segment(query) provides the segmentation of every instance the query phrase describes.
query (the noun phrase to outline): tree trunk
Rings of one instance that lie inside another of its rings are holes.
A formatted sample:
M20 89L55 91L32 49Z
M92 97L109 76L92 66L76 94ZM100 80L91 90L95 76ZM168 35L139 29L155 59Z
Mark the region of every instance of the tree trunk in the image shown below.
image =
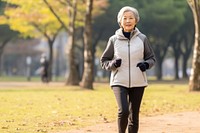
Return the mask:
M191 74L189 82L189 87L190 91L200 91L200 32L199 28L200 22L200 0L188 0L188 2L192 10L194 19L195 29L195 40L194 45L193 60Z
M64 84L69 85L78 85L79 83L79 75L77 65L79 64L76 64L75 59L76 61L74 54L75 53L74 48L74 43L73 45L74 39L74 35L69 35L68 38L68 50L67 54L68 64L69 62L68 66L68 70L67 68L68 73L67 80L66 78L66 83Z
M73 7L69 8L69 14L71 19L70 21L68 41L68 47L67 45L68 51L67 53L68 57L69 68L68 71L69 73L66 81L66 85L78 85L79 83L79 77L78 68L78 64L76 64L75 59L76 61L75 56L75 49L74 51L75 43L75 28L76 12L77 4L77 0L74 0L73 3Z
M187 62L189 58L189 56L183 55L182 69L182 74L184 79L187 79L188 78L187 69Z
M179 62L178 64L179 59L179 55L178 55L176 56L175 57L175 79L178 80L179 78Z
M79 65L75 63L75 53L74 49L75 41L75 22L76 18L77 4L77 0L69 1L71 2L67 1L67 2L71 3L68 5L67 6L69 18L70 20L69 25L66 25L56 13L52 7L48 2L47 0L43 0L53 14L63 27L68 34L69 32L69 36L67 36L68 40L68 49L66 50L67 52L69 68L67 71L69 72L66 78L66 80L65 84L68 85L78 85L79 81L79 77L77 65Z
M156 61L157 59L156 68L156 74L157 80L162 80L163 75L162 74L162 65L164 58L164 54L160 54L163 53L159 51L161 51L161 48L159 46L155 47L154 51L155 49Z
M162 80L162 75L163 77L162 72L162 63L164 62L160 61L160 63L157 59L156 68L156 72L157 80Z
M174 43L172 47L172 48L174 52L174 56L175 60L174 59L175 63L175 79L178 80L179 78L179 60L181 53L181 47L180 49L181 41L177 39L175 39L177 40L172 43Z
M94 62L93 57L94 59L94 54L92 43L92 23L91 25L92 17L92 12L93 0L87 0L87 7L85 19L84 37L84 70L82 80L80 84L80 86L84 88L93 89L93 80L94 66Z
M186 35L188 36L184 36L184 43L183 41L184 45L183 45L185 49L185 51L182 51L183 60L182 63L182 71L183 79L188 79L187 69L188 67L187 68L187 63L190 57L190 55L192 51L193 45L192 46L193 40L194 39L190 39L191 34Z
M53 58L53 44L54 42L49 40L48 42L49 46L49 55L48 68L48 81L52 81L52 72Z
M2 66L3 68L2 60L2 56L4 49L4 48L6 45L11 39L10 37L9 39L6 39L5 42L4 40L0 46L0 77L2 74Z

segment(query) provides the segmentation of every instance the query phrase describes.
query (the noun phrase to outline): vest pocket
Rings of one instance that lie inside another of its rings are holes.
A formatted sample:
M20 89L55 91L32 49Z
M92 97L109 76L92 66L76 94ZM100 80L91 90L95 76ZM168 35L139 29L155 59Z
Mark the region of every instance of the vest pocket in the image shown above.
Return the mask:
M118 72L118 70L116 70L116 71L113 75L113 83Z
M142 76L143 76L145 82L147 82L147 79L144 72L142 72Z

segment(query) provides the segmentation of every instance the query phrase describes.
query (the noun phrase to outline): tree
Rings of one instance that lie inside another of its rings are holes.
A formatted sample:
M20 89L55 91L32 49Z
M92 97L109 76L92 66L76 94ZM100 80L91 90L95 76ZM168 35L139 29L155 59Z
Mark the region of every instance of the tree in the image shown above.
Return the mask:
M181 38L182 40L180 33L178 31L174 32L170 37L170 40L169 41L170 45L172 48L174 55L175 60L174 58L175 70L175 79L179 79L179 74L178 76L179 68L179 59L181 55L181 40L182 42Z
M69 23L64 23L63 21L57 13L55 9L55 8L52 7L47 0L43 0L60 23L64 27L68 34L68 55L69 65L69 70L68 79L66 80L66 84L69 85L78 85L79 81L79 76L77 68L79 64L75 61L75 53L74 51L76 42L75 37L75 32L77 28L83 26L84 15L82 15L86 13L86 11L84 7L86 7L85 2L85 0L81 1L74 0L72 1L65 1L61 0L57 1L59 2L63 5L65 5L68 10L67 15L69 18ZM89 39L83 39L85 40L84 42L86 46L86 50L91 52L93 52L89 49L93 47L90 46L91 37L87 38ZM96 11L96 15L99 15L101 12L98 11L101 10L101 6L99 5L94 6L96 7L94 11ZM88 70L88 65L91 66L93 65L93 61L89 62L86 62L89 64L87 65L83 65L87 68L84 68L84 72ZM83 80L82 80L84 84L88 81L87 76L83 76ZM88 85L90 89L92 85L93 80L89 80L91 81ZM87 60L88 60L88 54L84 54L84 58ZM85 22L88 28L88 22L91 23L86 18L87 22ZM91 54L91 59L93 59L94 54ZM84 35L88 32L88 29L84 28L86 30L87 30ZM94 3L97 3L101 1L99 1L94 1ZM90 72L93 73L93 69L90 70Z
M184 22L184 7L182 3L182 1L169 0L165 1L161 0L151 0L149 1L143 0L139 1L138 2L139 10L141 18L141 23L140 21L139 26L142 25L140 29L149 37L150 43L151 41L156 56L157 62L157 67L156 71L157 79L160 80L162 79L162 63L167 53L167 51L170 45L170 42L169 42L171 34L179 29L180 25Z
M0 77L2 72L1 69L2 71L2 65L3 67L1 60L2 62L2 55L5 47L8 43L10 41L13 39L17 38L18 36L18 32L16 32L10 29L11 28L7 25L0 25ZM4 16L4 10L6 6L6 3L1 1L0 2L0 15L3 16Z
M18 38L18 32L12 31L9 27L8 25L0 25L0 77L1 75L2 65L3 67L1 60L4 49L8 43L10 41L16 38Z
M188 4L189 4L193 13L195 28L195 38L194 47L193 60L191 74L189 82L189 87L191 91L200 91L200 28L199 30L200 26L200 0L188 0Z
M194 39L193 37L194 33L194 25L192 15L192 13L190 9L191 8L187 8L187 10L185 14L185 18L186 18L183 24L180 28L180 30L179 34L181 34L182 41L181 45L181 49L182 59L183 57L182 62L182 72L183 78L188 78L187 70L188 66L188 61L192 52Z
M76 64L75 59L75 53L74 49L75 45L75 28L77 20L76 16L77 14L77 0L69 1L61 1L63 0L58 1L61 5L65 6L65 7L67 10L66 15L67 13L68 20L67 24L59 15L56 9L58 8L53 7L53 4L49 4L51 3L46 0L43 0L44 2L47 6L51 12L57 20L64 28L65 30L68 34L68 48L67 52L69 65L68 64L69 68L68 73L69 71L69 73L65 83L67 85L78 85L79 81L79 79L77 67L78 64Z
M0 23L10 25L10 29L20 32L21 36L25 38L29 37L34 38L39 38L44 37L47 41L49 45L49 68L48 72L50 76L49 78L51 79L51 75L53 60L53 44L57 35L62 28L62 25L59 24L55 18L49 11L47 7L40 1L37 0L33 1L29 1L9 0L3 0L6 2L10 5L6 8L4 12L5 14L4 21ZM56 4L55 2L55 6L59 6Z
M86 13L85 18L84 35L84 70L82 80L80 84L83 88L93 89L93 81L94 65L94 58L92 42L92 12L93 4L93 0L87 0Z
M191 12L189 7L186 1L181 3L183 7L184 10L182 11L184 14L184 20L183 22L176 31L173 32L170 37L170 47L172 47L173 52L175 60L175 79L179 79L179 60L181 56L183 57L182 64L182 74L183 78L187 78L187 71L186 73L188 66L187 68L187 63L189 59L190 55L191 54L193 45L190 45L193 43L193 39L192 39L194 32L194 27L193 23L192 12Z

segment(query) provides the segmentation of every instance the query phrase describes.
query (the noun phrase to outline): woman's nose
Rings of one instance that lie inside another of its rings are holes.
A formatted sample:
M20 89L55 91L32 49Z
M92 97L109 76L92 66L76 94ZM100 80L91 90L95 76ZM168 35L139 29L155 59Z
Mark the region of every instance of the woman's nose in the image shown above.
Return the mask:
M126 22L130 22L129 18L128 20L127 18Z

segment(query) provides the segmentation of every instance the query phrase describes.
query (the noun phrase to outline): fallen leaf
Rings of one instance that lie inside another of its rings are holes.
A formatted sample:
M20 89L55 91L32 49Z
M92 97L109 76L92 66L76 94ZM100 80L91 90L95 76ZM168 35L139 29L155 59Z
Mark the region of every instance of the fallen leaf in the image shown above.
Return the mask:
M2 129L8 129L9 127L9 125L5 126L2 126Z

